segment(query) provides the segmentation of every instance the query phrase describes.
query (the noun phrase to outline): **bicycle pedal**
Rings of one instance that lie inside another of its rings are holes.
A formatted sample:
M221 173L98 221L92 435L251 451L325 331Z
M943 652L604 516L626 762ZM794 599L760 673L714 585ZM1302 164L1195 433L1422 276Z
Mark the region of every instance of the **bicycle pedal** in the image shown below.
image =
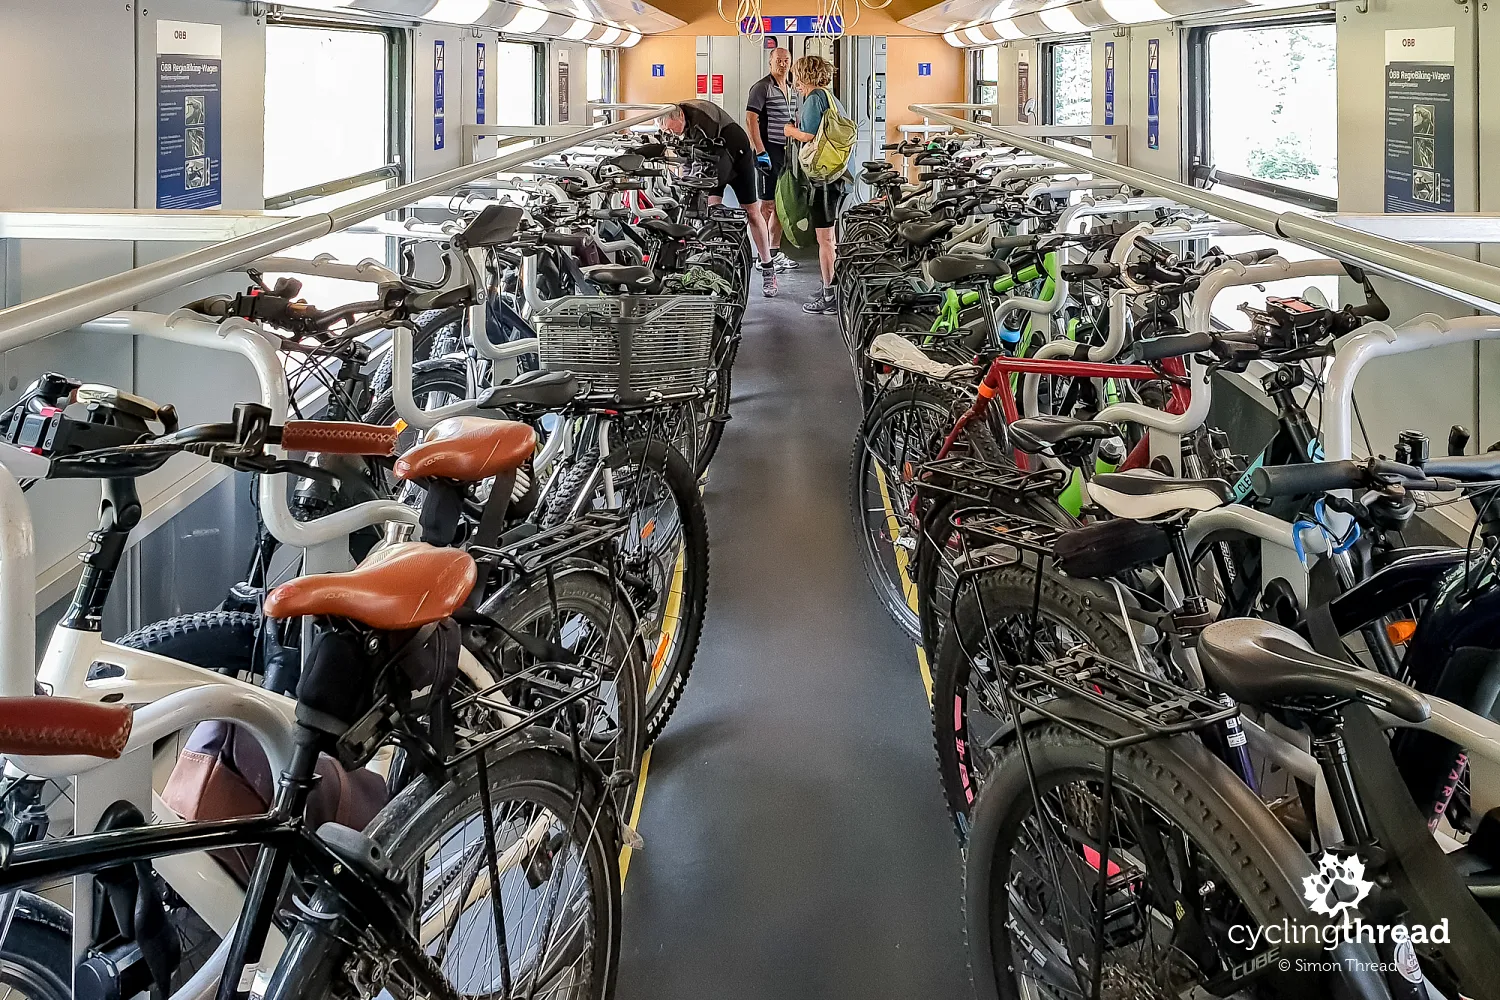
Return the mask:
M621 822L620 827L622 845L633 850L643 850L645 845L644 840L637 830L627 823Z

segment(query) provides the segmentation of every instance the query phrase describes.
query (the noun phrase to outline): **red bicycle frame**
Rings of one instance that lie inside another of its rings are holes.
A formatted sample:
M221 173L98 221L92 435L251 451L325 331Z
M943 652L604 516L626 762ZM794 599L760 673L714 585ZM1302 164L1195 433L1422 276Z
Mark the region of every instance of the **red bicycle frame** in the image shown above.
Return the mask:
M1005 421L1008 425L1020 417L1009 377L1010 373L1050 375L1080 378L1108 378L1140 381L1159 380L1163 373L1149 365L1050 359L1019 358L1002 356L993 360L980 384L973 404L962 414L946 437L936 459L946 458L962 432L972 420L982 418L995 397L999 397ZM1174 383L1166 412L1176 414L1185 413L1191 396L1187 386ZM1144 438L1121 465L1122 469L1134 468L1144 464L1149 442ZM1168 374L1182 378L1186 368L1179 357L1164 360L1162 368ZM1015 449L1016 466L1023 471L1028 470L1028 455Z

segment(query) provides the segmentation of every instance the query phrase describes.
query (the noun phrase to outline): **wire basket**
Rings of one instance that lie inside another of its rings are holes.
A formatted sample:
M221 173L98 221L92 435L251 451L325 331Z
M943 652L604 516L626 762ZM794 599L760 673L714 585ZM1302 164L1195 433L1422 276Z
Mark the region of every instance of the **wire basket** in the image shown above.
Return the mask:
M702 391L711 366L715 300L705 295L625 295L621 296L571 296L550 301L535 317L543 369L572 372L585 386L584 395L630 398L653 394L672 395Z

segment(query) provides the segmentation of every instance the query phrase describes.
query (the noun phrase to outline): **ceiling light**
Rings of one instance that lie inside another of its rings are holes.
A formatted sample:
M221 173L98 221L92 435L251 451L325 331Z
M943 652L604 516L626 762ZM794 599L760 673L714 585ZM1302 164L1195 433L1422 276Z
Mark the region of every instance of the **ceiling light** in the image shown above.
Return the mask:
M593 22L575 18L569 28L561 37L566 40L583 40L596 26Z
M1119 23L1129 24L1168 19L1170 15L1160 7L1156 0L1101 0L1105 13Z
M527 5L516 7L515 16L506 24L499 26L499 30L516 33L527 34L537 32L546 22L549 16L548 11L544 8Z
M1059 33L1068 33L1084 31L1085 27L1069 7L1063 7L1044 10L1038 12L1042 20L1050 30Z
M958 48L962 48L966 47L966 43L960 39L955 31L950 31L943 34L944 40L951 46Z
M640 41L642 36L640 32L634 31L630 31L624 39L619 43L621 47L629 48L634 46Z
M454 24L472 24L479 20L490 9L490 0L438 0L427 13L425 18Z
M1016 26L1012 20L1008 19L994 22L993 27L999 34L1001 38L1012 40L1022 39L1026 37L1025 32Z
M601 37L597 40L596 44L604 46L611 45L621 38L623 33L618 27L610 26Z

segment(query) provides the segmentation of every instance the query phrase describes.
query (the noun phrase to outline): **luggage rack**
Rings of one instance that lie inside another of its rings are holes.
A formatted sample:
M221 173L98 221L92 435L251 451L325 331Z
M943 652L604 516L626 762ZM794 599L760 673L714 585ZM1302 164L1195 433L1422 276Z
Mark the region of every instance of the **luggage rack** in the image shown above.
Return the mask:
M1068 473L1060 468L1025 471L972 456L958 455L930 462L921 467L917 474L918 489L963 498L991 498L1000 496L1017 499L1033 496L1054 496L1066 485Z
M602 685L597 663L580 657L580 663L589 665L591 669L554 660L538 662L504 678L484 689L467 695L454 702L452 708L456 712L471 706L478 706L518 720L498 730L480 733L461 725L457 727L458 746L455 753L443 763L451 768L533 726L549 724L549 720L576 703L599 695ZM545 703L528 710L517 705L505 697L507 687L513 691L544 692L547 699ZM591 734L578 734L581 739L588 740ZM575 686L580 679L584 684Z
M1067 530L1054 525L1007 513L997 513L988 507L968 507L956 510L950 518L951 523L966 547L983 547L1000 544L1026 550L1044 557L1051 557L1056 540Z
M1113 750L1154 739L1195 731L1238 715L1238 704L1221 702L1206 693L1191 690L1088 650L1075 650L1068 655L1043 664L1024 664L1004 668L1007 690L1018 706L1029 709L1093 741L1105 749ZM1112 733L1055 710L1054 703L1063 696L1080 700L1128 724L1131 733Z
M538 573L562 560L620 536L628 529L629 514L605 510L590 510L562 524L536 533L496 548L471 546L470 552L480 558L494 561L494 566L523 575Z

